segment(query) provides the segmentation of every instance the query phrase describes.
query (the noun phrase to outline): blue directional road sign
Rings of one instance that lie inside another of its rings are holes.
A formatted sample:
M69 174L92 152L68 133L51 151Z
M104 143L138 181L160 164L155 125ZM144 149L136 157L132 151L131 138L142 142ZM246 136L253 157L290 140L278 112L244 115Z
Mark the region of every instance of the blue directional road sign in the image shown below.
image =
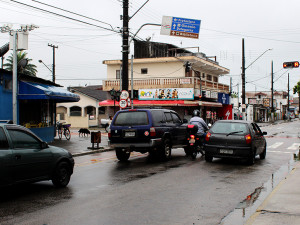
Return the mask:
M170 35L173 36L181 36L191 38L196 38L196 40L199 36L199 32L200 28L201 20L188 19L186 18L173 17L172 20Z

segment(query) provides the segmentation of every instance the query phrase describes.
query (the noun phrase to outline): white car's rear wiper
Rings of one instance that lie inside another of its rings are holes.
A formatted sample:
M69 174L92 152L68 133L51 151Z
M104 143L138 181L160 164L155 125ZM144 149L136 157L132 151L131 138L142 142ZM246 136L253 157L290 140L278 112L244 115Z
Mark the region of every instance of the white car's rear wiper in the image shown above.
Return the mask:
M242 132L244 131L234 131L236 132L231 132L226 135L227 136L238 133Z

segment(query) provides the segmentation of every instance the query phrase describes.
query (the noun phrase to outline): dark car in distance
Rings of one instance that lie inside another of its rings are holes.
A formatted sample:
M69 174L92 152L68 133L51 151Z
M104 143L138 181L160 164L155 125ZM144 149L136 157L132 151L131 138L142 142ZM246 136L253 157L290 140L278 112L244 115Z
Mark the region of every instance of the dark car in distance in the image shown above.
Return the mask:
M266 141L264 135L268 134L262 131L256 123L248 121L234 120L219 120L211 127L207 133L205 140L205 144L204 148L205 152L205 160L211 163L214 157L219 158L227 158L246 159L248 164L251 165L255 163L255 159L256 155L260 155L260 159L265 159L266 155Z
M73 172L74 164L74 160L71 154L67 150L49 145L44 142L28 129L22 126L16 125L14 124L0 123L0 186L5 186L23 183L29 183L47 180L52 180L52 183L57 187L64 187L68 185L71 176Z
M171 147L184 147L186 144L187 124L187 120L182 120L175 111L166 109L130 109L128 110L121 110L116 113L113 119L108 133L109 141L109 145L115 149L117 158L121 161L126 161L130 158L130 153L134 151L142 153L149 153L151 157L159 158L163 160L168 160L171 156Z

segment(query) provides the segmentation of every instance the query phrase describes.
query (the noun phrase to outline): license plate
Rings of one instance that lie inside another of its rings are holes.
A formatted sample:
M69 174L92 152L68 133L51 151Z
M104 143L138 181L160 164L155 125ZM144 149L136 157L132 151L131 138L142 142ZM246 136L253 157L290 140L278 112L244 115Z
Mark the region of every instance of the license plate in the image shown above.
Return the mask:
M135 137L135 132L125 132L125 137Z
M233 150L225 149L220 149L220 153L223 154L233 154Z
M189 143L195 143L195 139L191 139L190 138Z

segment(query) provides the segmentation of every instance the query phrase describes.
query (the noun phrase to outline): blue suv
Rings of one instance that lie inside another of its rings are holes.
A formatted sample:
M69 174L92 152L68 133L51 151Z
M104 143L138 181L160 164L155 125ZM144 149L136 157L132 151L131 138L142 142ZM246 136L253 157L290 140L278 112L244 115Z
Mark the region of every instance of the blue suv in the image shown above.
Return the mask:
M182 120L175 111L166 109L130 109L128 110L122 110L117 112L112 121L108 134L110 146L115 149L117 158L121 161L127 161L129 158L132 151L143 153L149 152L150 157L158 157L163 160L168 160L171 156L171 147L185 147L186 143L187 127L187 120Z

